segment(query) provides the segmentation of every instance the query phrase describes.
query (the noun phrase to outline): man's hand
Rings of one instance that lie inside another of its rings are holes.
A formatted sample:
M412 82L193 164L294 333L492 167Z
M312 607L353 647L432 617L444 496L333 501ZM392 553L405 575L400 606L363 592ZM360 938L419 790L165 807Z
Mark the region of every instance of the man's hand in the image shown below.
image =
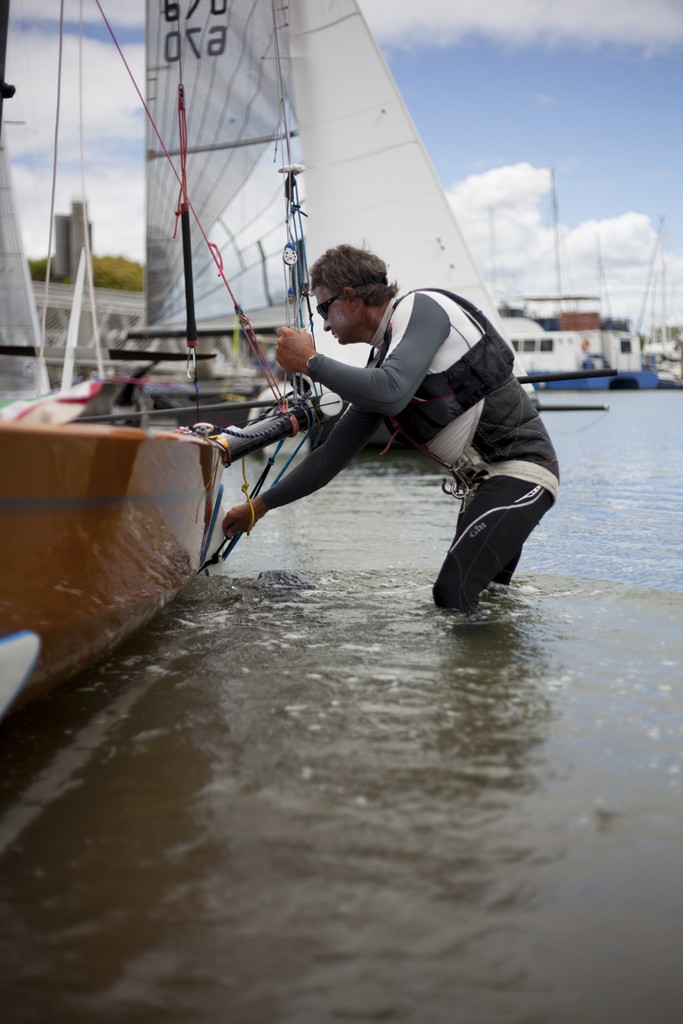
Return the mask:
M287 327L281 327L278 331L278 341L275 356L278 363L284 370L290 373L306 373L308 359L316 353L310 334L297 331Z
M229 539L235 536L238 532L249 533L253 525L266 514L268 508L262 498L256 497L251 504L248 502L232 507L225 516L222 523L222 531L225 537Z

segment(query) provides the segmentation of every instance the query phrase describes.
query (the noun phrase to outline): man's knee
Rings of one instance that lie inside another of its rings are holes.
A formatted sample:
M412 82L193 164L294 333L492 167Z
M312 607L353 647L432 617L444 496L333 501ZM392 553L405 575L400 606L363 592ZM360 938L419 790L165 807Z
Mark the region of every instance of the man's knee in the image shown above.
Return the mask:
M433 586L432 593L434 602L437 607L453 611L468 613L476 609L478 602L477 598L473 599L458 588L448 587L438 580Z

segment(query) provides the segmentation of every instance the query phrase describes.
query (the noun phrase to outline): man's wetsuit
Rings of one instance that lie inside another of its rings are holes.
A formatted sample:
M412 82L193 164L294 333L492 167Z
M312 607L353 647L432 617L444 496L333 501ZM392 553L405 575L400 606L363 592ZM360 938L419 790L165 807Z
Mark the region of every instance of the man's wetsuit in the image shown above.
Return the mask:
M434 601L440 606L469 612L476 607L480 592L492 581L509 583L526 539L558 495L559 467L550 439L530 398L507 368L481 369L481 360L470 374L469 361L480 351L484 328L461 305L442 292L425 290L410 293L389 306L374 339L368 367L352 367L318 353L308 361L309 376L351 403L324 443L262 497L269 508L279 507L320 489L336 476L366 444L386 418L403 428L408 437L440 463L477 478L473 497L459 518L456 535L434 586ZM455 382L443 403L434 397L446 379ZM468 388L472 373L484 379L483 388ZM464 409L458 403L458 393L471 395ZM435 428L433 411L439 411Z

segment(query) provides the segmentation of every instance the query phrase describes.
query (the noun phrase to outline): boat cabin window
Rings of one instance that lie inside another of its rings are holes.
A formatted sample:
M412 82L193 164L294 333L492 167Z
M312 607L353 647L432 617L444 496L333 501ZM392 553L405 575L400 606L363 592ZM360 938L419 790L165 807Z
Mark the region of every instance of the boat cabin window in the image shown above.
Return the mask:
M523 339L523 352L535 352L535 339Z
M552 338L540 338L540 352L552 352L554 347Z
M511 341L512 347L517 353L519 350L519 343L517 339L512 339Z
M632 352L631 339L623 336L620 340L620 350L622 354L628 354Z

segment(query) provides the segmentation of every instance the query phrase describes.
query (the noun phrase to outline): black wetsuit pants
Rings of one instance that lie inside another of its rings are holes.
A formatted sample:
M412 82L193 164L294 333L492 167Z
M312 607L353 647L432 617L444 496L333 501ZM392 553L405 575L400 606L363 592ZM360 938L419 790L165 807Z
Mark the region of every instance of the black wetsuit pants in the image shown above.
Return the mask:
M480 592L491 582L509 584L519 561L524 543L553 502L551 494L543 488L510 476L493 476L479 485L470 503L460 515L454 540L433 588L434 602L440 607L466 612L476 609Z

